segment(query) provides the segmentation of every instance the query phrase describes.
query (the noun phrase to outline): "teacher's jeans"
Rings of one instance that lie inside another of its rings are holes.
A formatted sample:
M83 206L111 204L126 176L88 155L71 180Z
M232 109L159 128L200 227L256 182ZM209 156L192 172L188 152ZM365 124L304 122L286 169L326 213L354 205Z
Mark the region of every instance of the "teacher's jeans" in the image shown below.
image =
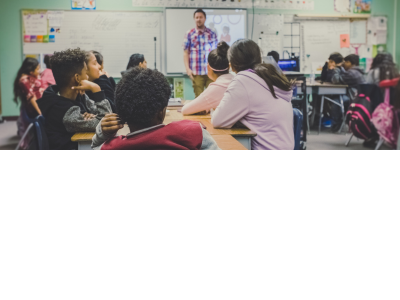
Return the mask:
M207 75L193 75L194 80L192 82L195 95L196 99L204 90L204 89L208 87L208 85L213 81L207 77L209 76Z

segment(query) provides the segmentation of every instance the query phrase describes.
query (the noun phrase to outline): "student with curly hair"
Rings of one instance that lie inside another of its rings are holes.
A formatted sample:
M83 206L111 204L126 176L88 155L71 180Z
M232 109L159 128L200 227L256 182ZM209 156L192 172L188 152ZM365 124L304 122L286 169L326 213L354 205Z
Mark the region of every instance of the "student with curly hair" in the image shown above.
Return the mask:
M111 112L111 108L109 102L105 97L104 93L97 84L88 81L87 68L85 61L86 57L86 52L77 48L54 53L50 60L56 84L48 88L44 93L38 104L46 120L45 128L49 141L50 149L58 149L62 150L77 149L77 143L71 141L71 137L77 132L94 131L101 119L104 115ZM91 100L84 92L91 91L93 95Z
M110 103L113 112L117 111L116 110L115 103L115 88L109 78L106 74L106 72L102 71L102 65L98 61L97 57L93 51L87 51L86 54L86 60L88 80L98 85L104 93L106 98ZM93 97L93 94L90 90L85 93L91 98ZM97 51L97 55L99 54Z
M183 106L182 111L183 115L193 114L214 109L218 106L228 86L234 77L235 76L229 73L229 62L227 56L229 45L223 41L218 43L217 49L212 50L208 56L208 77L213 81L204 92L203 92L194 100Z
M163 124L171 91L169 84L163 74L158 71L137 67L128 71L117 85L116 92L116 104L118 114L109 114L104 117L96 129L96 133L92 140L92 148L104 150L215 150L219 149L216 143L209 133L197 122L186 120L171 123L167 125ZM118 130L122 128L126 122L129 127L130 131L129 135L114 137Z

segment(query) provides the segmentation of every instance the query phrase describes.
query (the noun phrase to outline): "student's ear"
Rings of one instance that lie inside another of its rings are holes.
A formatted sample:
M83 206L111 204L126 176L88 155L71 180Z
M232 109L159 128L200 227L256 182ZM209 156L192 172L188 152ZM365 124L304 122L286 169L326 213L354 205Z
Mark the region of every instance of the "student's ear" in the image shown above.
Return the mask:
M74 77L74 85L79 86L82 80L81 76L82 77L80 74L75 74Z

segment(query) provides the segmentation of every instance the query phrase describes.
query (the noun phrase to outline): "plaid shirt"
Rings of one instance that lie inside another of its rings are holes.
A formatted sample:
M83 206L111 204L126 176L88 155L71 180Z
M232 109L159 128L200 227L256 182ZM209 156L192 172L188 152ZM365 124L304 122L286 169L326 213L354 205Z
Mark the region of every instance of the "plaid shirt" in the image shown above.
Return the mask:
M212 50L216 48L218 43L218 39L216 33L209 28L205 27L204 31L199 31L195 28L194 28L186 33L184 38L183 47L184 50L189 50L189 66L192 71L194 75L207 75L207 63L208 55Z

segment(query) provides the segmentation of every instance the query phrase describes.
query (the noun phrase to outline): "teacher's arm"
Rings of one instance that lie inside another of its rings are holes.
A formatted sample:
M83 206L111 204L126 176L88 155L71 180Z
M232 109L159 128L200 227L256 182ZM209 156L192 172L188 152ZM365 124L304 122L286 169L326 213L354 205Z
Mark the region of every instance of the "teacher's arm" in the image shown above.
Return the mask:
M189 54L190 48L190 42L189 31L185 34L183 43L184 57L184 63L187 75L189 76L192 81L194 80L192 71L190 68L189 60L190 58L190 52Z
M187 74L190 78L192 80L194 80L193 76L192 71L190 68L189 63L189 50L187 49L188 50L184 50L184 62Z

